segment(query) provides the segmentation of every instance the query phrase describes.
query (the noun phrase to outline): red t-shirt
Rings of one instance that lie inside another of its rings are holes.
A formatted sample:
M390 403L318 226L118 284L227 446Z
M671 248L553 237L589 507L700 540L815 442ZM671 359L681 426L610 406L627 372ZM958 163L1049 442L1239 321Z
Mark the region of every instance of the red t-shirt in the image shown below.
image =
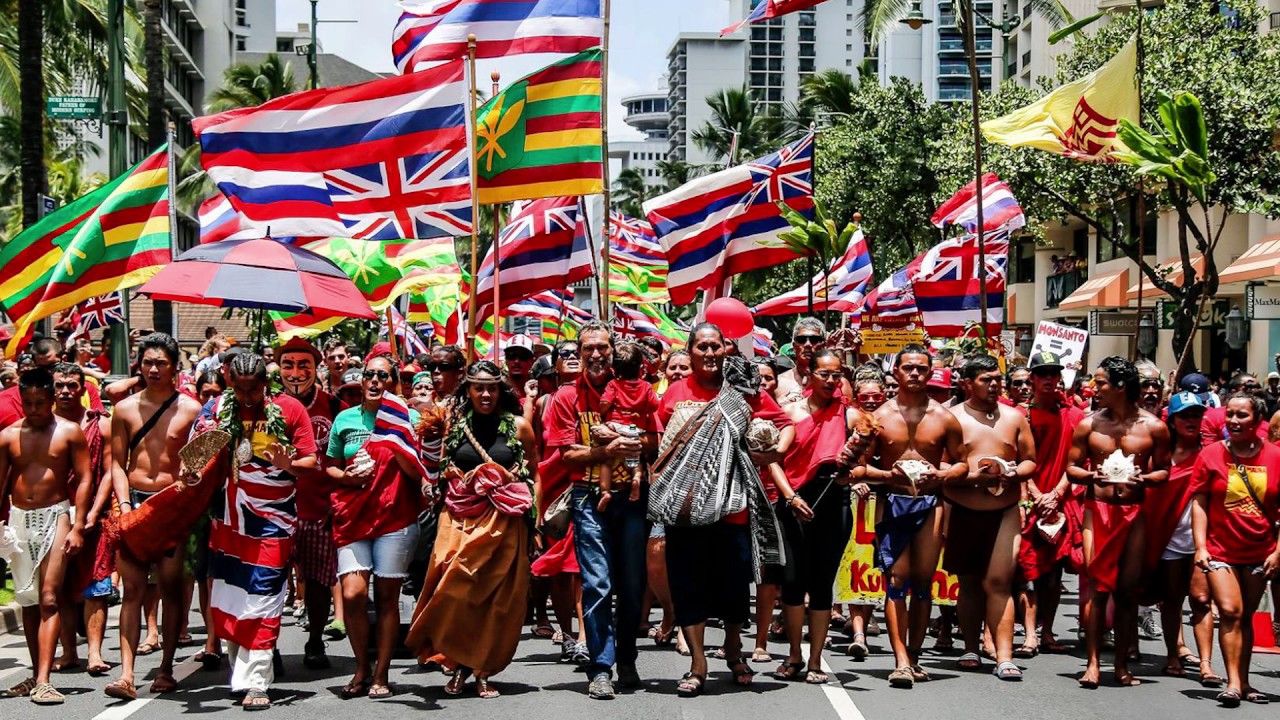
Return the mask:
M703 405L712 401L720 393L720 388L709 388L697 383L693 376L688 376L669 386L662 398L658 413L658 419L664 427L668 424L678 406L685 404ZM761 418L771 422L780 429L793 425L792 421L769 394L762 391L745 398L752 411L752 419ZM733 524L746 524L748 514L744 511L726 517L725 522Z
M574 383L560 387L549 401L544 421L544 439L548 452L573 445L590 446L589 428L601 422L602 395L587 381L585 374ZM584 468L580 466L568 465L569 482L598 482L598 472L595 466ZM636 423L642 432L658 432L659 426L653 415L638 417Z
M1206 410L1203 416L1200 431L1202 442L1205 446L1226 439L1225 423L1226 413L1226 407L1214 407ZM1263 441L1269 441L1269 423L1265 421L1259 423L1256 430L1256 435Z
M1061 480L1064 474L1075 428L1084 417L1083 411L1078 408L1065 405L1056 410L1049 410L1036 407L1028 408L1027 413L1035 444L1037 469L1035 478L1036 486L1042 493L1052 491Z
M651 384L641 379L631 380L613 379L607 385L601 399L603 405L607 410L605 420L638 424L638 418L652 415L657 411L659 402L658 397Z
M1219 441L1202 449L1193 470L1191 481L1195 494L1207 494L1207 548L1213 560L1233 564L1259 564L1275 550L1277 538L1273 523L1280 500L1280 448L1270 443L1263 443L1259 455L1243 461L1252 493L1245 486L1227 449L1225 442ZM1261 499L1263 508L1253 499L1255 493Z
M0 392L0 429L6 428L24 417L19 387L15 385ZM100 393L96 384L92 382L85 382L87 409L98 411L104 411Z
M313 471L298 472L297 481L297 512L299 520L312 522L325 519L330 513L330 501L331 483L324 470L328 464L327 455L322 452L318 459L317 469ZM315 445L320 448L327 448L329 435L339 403L331 395L320 389L317 383L310 405L305 407L314 436Z

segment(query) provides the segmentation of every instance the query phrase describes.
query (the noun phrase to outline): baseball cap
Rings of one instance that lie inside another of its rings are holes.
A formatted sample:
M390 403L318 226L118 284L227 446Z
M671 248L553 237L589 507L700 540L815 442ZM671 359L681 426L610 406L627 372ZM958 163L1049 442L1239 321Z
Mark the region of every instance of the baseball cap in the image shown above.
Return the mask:
M283 344L276 349L277 356L281 356L288 353L299 352L304 352L313 356L317 363L322 362L322 355L318 349L309 341L300 337L294 337Z
M944 389L950 391L952 387L953 370L949 368L934 368L927 383L927 387Z
M1268 381L1273 380L1280 380L1280 372L1272 372L1268 374L1267 379Z
M363 379L363 368L353 368L345 371L341 377L342 382L336 390L339 391L351 386L361 386Z
M550 355L545 355L538 358L531 367L530 373L532 378L537 379L555 374L555 371Z
M1052 370L1062 370L1064 367L1059 357L1054 353L1047 351L1040 351L1031 355L1028 364L1028 369L1034 372L1039 369Z
M1179 390L1197 395L1202 404L1207 403L1210 393L1210 381L1205 375L1198 373L1190 373L1182 378L1179 383Z
M1191 392L1184 391L1175 394L1170 398L1169 407L1169 416L1171 417L1189 409L1200 408L1202 411L1206 406L1196 394Z
M523 334L515 334L502 343L502 350L504 355L512 354L513 352L526 354L532 358L534 341L527 335Z

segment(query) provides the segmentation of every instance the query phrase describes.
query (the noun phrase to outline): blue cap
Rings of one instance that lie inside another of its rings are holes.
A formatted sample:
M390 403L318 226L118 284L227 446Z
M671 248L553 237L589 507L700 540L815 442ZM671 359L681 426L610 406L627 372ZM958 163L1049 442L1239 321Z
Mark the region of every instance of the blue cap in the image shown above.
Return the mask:
M1171 398L1169 404L1169 416L1171 417L1189 409L1199 408L1203 411L1206 407L1197 394L1186 391L1174 394Z

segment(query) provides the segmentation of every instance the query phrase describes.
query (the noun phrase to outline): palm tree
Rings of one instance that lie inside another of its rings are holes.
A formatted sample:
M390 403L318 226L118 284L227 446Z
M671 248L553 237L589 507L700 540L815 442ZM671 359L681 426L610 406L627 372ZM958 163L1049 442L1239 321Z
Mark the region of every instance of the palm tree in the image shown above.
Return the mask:
M877 44L891 31L897 27L897 22L903 18L916 0L867 0L863 12L863 26L872 43ZM1026 0L1024 6L1029 6L1032 12L1049 21L1052 26L1056 27L1073 21L1071 14L1058 0ZM955 0L957 19L962 21L969 16L969 3L974 0Z
M691 133L691 139L696 147L711 154L713 158L731 165L737 164L744 158L754 157L767 153L778 137L780 127L779 118L767 110L745 87L739 88L728 88L707 97L706 101L711 111L712 119Z
M800 90L800 105L814 114L850 115L853 111L852 95L856 92L858 84L851 76L837 69L828 69L803 79Z
M614 182L612 193L617 209L625 214L635 217L642 217L642 204L648 199L650 192L643 175L637 168L626 168L621 171Z
M146 126L147 130L146 134L148 149L158 148L166 136L164 74L165 57L161 24L161 0L144 0L144 57L146 73L146 93L147 103Z
M39 219L40 207L39 195L47 192L47 178L44 163L44 112L45 90L43 68L43 0L18 0L18 32L20 91L20 159L23 227L29 227Z
M290 63L282 62L278 54L272 53L258 65L238 64L225 69L222 85L212 93L205 109L209 112L221 112L232 109L259 105L271 99L295 92L297 88Z
M669 192L683 185L698 174L696 167L680 160L665 159L658 161L656 168L664 182L664 191Z

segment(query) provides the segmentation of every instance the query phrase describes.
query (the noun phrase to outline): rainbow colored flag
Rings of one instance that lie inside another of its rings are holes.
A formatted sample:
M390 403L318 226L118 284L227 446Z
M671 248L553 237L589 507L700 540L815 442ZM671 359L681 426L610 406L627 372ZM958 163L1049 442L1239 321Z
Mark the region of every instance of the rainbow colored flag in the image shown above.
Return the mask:
M125 173L100 188L47 215L0 248L0 264L9 276L0 283L0 304L14 323L15 331L6 348L6 355L15 356L37 321L68 309L86 300L143 284L172 260L170 222L170 180L168 147L164 145Z

